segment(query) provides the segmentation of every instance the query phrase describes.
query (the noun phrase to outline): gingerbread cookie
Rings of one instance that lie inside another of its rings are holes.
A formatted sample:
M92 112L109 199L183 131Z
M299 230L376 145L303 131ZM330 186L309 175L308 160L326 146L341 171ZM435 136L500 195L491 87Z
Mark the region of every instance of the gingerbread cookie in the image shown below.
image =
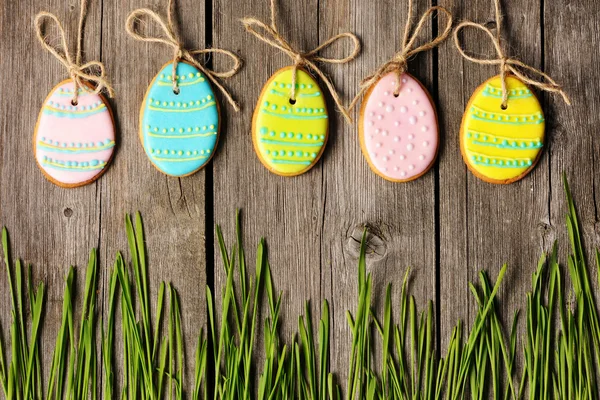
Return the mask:
M322 153L328 138L328 115L324 97L316 81L304 70L298 67L296 83L296 101L290 100L292 81L293 67L285 67L274 74L265 85L259 98L253 117L253 141L255 151L263 165L273 173L284 176L295 176L306 172L316 164Z
M469 169L479 178L490 183L507 184L521 179L534 167L540 156L544 141L545 122L543 112L539 101L527 86L520 80L513 76L506 77L506 89L508 93L508 101L505 109L502 105L503 90L500 76L496 76L483 83L474 93L468 104L461 124L460 139L462 156Z
M79 88L77 104L73 103L75 83L70 79L64 81L54 88L46 99L38 118L33 140L35 158L39 167L47 179L62 187L76 187L85 185L94 181L100 177L113 157L115 142L115 126L112 114L105 98L101 95Z
M219 135L220 117L218 104L211 86L207 79L197 68L185 62L178 62L177 67L177 90L173 90L172 63L166 64L150 84L141 108L139 134L146 154L156 168L167 175L181 177L193 174L206 165L211 158L217 145Z
M394 182L403 182L416 179L427 172L435 162L439 141L437 117L433 103L425 88L413 77L407 73L402 74L399 82L397 73L392 72L382 77L367 93L361 109L359 125L359 134L362 151L372 170L385 179ZM400 91L397 90L400 83Z

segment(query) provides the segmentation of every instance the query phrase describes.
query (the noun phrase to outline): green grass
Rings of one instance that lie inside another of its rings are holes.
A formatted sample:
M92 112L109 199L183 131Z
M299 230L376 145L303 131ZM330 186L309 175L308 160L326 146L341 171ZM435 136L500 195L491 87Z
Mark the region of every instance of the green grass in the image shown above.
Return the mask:
M208 326L197 333L194 370L185 378L184 330L178 293L172 285L162 281L151 294L143 226L140 214L126 218L125 227L131 259L128 263L119 252L109 273L102 321L98 311L98 263L95 249L90 254L81 298L74 293L77 269L69 268L65 280L62 316L51 357L40 354L40 340L44 310L44 284L33 287L30 267L24 269L19 260L11 261L6 229L2 236L12 320L6 336L0 335L0 383L6 399L96 399L101 385L104 399L189 399L332 400L379 399L426 400L490 399L499 400L530 399L597 399L600 364L600 321L574 203L565 180L568 213L565 221L572 251L565 264L560 264L557 244L549 254L542 254L533 272L531 291L526 295L523 312L515 309L508 324L500 318L497 294L508 267L503 266L493 281L483 270L469 287L477 311L469 326L457 320L443 352L436 348L434 303L430 301L422 311L410 294L408 270L400 288L400 302L392 303L394 287L387 285L382 314L373 308L373 280L367 264L366 230L362 242L358 263L355 310L345 313L353 341L349 345L347 379L344 392L329 364L332 346L330 305L326 300L321 304L319 317L313 318L309 301L302 316L298 316L297 334L284 338L281 333L283 294L276 291L264 240L259 240L253 269L246 261L239 214L235 216L235 244L228 250L220 226L215 230L226 282L216 295L206 287ZM600 278L600 252L595 251L595 267ZM49 376L42 376L43 366L49 364Z

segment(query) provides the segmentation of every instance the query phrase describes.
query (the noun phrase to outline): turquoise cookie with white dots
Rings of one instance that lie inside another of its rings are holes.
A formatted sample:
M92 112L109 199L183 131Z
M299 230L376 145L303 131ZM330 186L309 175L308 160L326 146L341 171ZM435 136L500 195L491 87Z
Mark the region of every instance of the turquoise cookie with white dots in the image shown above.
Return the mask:
M265 85L256 106L253 118L253 140L255 152L264 166L273 173L284 176L294 176L302 174L311 169L318 161L325 147L328 137L328 115L324 97L316 81L304 70L298 67L296 79L296 98L291 100L293 73L293 67L286 67L276 72Z
M181 177L191 175L206 165L213 155L218 142L220 123L219 107L212 88L206 76L193 66L181 61L177 66L176 78L178 83L178 92L173 90L173 68L172 63L165 65L149 86L141 108L140 119L140 136L146 155L157 169L170 176Z

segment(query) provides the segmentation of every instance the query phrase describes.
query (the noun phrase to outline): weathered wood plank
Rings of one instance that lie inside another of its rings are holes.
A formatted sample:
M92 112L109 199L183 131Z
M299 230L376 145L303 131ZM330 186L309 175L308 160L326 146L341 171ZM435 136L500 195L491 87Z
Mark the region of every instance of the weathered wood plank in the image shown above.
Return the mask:
M467 283L478 279L477 274L480 269L485 269L493 279L504 262L510 266L499 295L506 323L510 325L513 309L524 306L526 292L530 286L530 277L541 250L548 247L543 238L544 227L548 222L548 203L549 181L547 151L532 173L521 181L510 185L494 185L483 182L466 170L460 153L459 136L460 121L466 105L472 93L481 82L498 73L497 68L478 65L462 59L452 42L440 49L439 77L441 118L445 133L445 145L441 155L439 177L440 187L440 290L442 348L446 348L452 328L459 318L470 325L476 309L476 302L467 289ZM509 54L532 66L540 67L542 53L540 18L540 0L517 4L502 1L504 15L503 34ZM458 18L481 22L495 21L493 1L478 1L472 2L440 2L452 9ZM482 34L467 30L462 37L471 54L494 56L492 43Z
M128 1L104 1L102 54L117 92L114 103L119 125L118 147L113 166L102 179L99 187L102 211L102 252L105 268L103 293L107 298L109 270L113 262L115 250L124 250L125 258L129 260L124 227L124 217L127 212L141 211L145 222L147 247L149 251L149 273L154 306L160 280L171 281L180 294L186 357L185 387L190 388L193 382L193 367L197 334L206 321L204 286L206 281L205 245L205 174L203 170L192 176L180 179L165 176L153 167L143 151L138 135L138 122L140 105L148 85L163 65L172 59L173 53L170 48L156 44L147 44L135 41L125 33L125 22L130 12L136 8L149 7L166 16L167 1ZM176 2L182 36L189 45L198 48L204 47L204 1L180 0ZM149 24L150 31L159 34L155 27ZM121 347L116 353L121 355Z
M333 321L331 362L344 388L352 339L345 315L346 310L355 310L357 306L357 258L363 226L368 225L377 238L370 245L377 247L376 253L369 256L368 269L373 275L373 302L379 316L383 315L386 285L392 282L394 292L393 303L399 304L402 281L407 268L411 267L410 292L415 295L420 310L426 309L426 300L435 300L436 255L435 248L435 167L419 179L409 183L390 183L372 172L362 154L358 138L358 110L353 114L357 122L351 126L345 124L339 113L333 124L334 130L323 164L324 212L321 248L321 278L324 285L322 295L331 300ZM357 60L348 65L324 67L348 100L357 92L359 82L400 50L407 13L407 2L380 1L375 7L372 2L327 0L320 2L320 40L323 41L339 32L354 31L363 41L363 52ZM435 98L432 53L428 52L415 57L409 64L409 72L422 82ZM415 2L414 12L417 20L429 6L429 2ZM421 42L431 38L432 26L429 22L420 36ZM334 55L348 54L348 47L337 46Z
M254 16L269 23L269 1L245 2L233 2L226 0L215 0L213 15L214 47L232 50L243 55L246 64L239 75L225 82L242 105L242 112L236 113L222 102L226 124L223 128L222 138L214 160L214 221L223 225L224 234L229 244L234 240L233 218L236 207L242 209L245 241L248 263L253 271L256 244L261 236L267 237L274 284L277 291L283 291L282 314L282 337L286 343L291 343L293 333L297 332L297 317L304 312L304 300L313 299L312 310L318 310L321 287L319 272L321 231L323 217L322 162L300 177L286 178L272 174L263 167L253 150L251 131L252 114L262 86L278 69L291 64L290 59L279 51L261 42L245 31L239 19L248 16ZM317 46L318 36L317 0L300 2L279 1L279 18L277 22L281 33L301 50ZM215 259L215 296L220 307L221 288L225 281L221 259L219 255ZM225 69L228 60L215 59L216 69Z
M41 342L41 351L45 359L50 360L61 319L64 281L69 265L78 266L77 283L78 292L82 289L88 254L91 248L97 246L100 226L98 184L93 184L77 189L62 189L47 181L37 167L32 150L32 139L37 118L45 98L55 85L69 76L62 64L42 48L36 37L33 24L35 15L40 11L48 11L56 14L65 27L71 49L75 49L79 10L77 1L51 0L31 2L5 2L0 17L1 34L0 49L4 55L0 60L0 68L3 72L0 87L4 95L0 100L0 107L2 111L0 141L2 150L0 177L3 189L0 195L1 222L9 228L15 256L22 256L25 263L32 263L35 282L44 282L46 286L44 329ZM87 60L99 58L101 4L93 1L89 9L84 47ZM0 276L1 298L4 304L8 304L9 295L7 278L4 269ZM3 307L0 320L5 334L12 318L8 307ZM55 30L49 30L54 43L60 43ZM50 363L44 363L44 375L47 379Z
M571 253L565 226L565 216L567 212L562 180L563 172L567 176L576 204L580 220L580 226L587 250L600 247L598 217L598 162L599 146L596 140L599 110L600 87L591 83L597 80L596 66L600 59L598 51L600 40L596 26L590 15L596 15L600 9L598 2L586 1L575 2L566 0L556 2L546 1L544 9L545 57L545 70L564 87L571 99L573 106L567 106L559 96L547 95L548 123L551 128L549 157L551 184L550 203L550 218L552 237L558 239L561 258L566 262L566 255ZM590 278L598 294L594 253L590 251L587 255L590 269Z

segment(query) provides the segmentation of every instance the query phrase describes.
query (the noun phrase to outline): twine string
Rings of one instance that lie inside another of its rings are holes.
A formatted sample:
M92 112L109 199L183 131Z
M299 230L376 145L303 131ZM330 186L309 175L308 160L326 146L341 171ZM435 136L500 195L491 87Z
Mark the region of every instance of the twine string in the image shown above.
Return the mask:
M74 60L69 51L65 31L57 16L48 12L40 12L35 19L35 27L37 36L43 47L53 55L67 68L69 75L75 86L74 94L72 100L72 105L77 105L79 93L80 89L93 93L99 94L102 90L106 90L111 99L114 95L114 91L111 86L106 77L105 68L102 62L98 61L91 61L86 63L82 63L82 49L84 22L87 12L87 2L82 0L78 27L77 48ZM58 46L51 44L48 39L48 35L44 32L43 28L48 19L56 25L58 30L60 39L60 45ZM89 87L85 82L93 82L95 85L95 90Z
M221 92L226 99L236 111L239 111L239 106L227 89L219 82L219 78L228 78L236 74L241 67L241 59L231 51L217 48L190 50L185 48L180 38L176 28L174 0L169 0L167 21L153 10L145 8L134 10L128 17L126 24L126 30L135 39L146 42L160 43L169 46L173 49L173 60L172 87L174 93L178 94L180 90L177 75L177 67L180 61L184 61L192 65L204 74ZM207 54L221 54L227 56L232 59L234 64L231 69L224 71L215 71L201 64L195 56ZM140 23L145 17L154 22L162 29L162 36L150 36L138 30Z
M484 65L498 65L500 69L500 73L502 90L502 101L501 105L502 109L507 109L509 92L508 94L506 81L508 74L512 74L525 83L547 92L556 93L561 95L566 104L571 105L571 101L566 93L559 84L548 75L542 71L526 64L514 58L508 57L503 50L502 45L502 16L500 8L500 0L495 0L496 33L483 24L466 21L459 24L454 31L454 40L457 48L461 55L466 59L477 64ZM463 29L469 27L475 28L484 32L491 40L496 52L497 58L492 58L478 57L467 54L462 43L459 38L459 32Z
M396 73L398 77L398 83L394 91L394 96L398 96L401 89L401 83L400 78L402 74L406 72L408 60L412 57L421 52L428 51L436 47L448 37L451 31L452 25L452 15L446 8L439 6L435 6L428 9L421 17L417 25L413 28L414 17L413 14L413 0L408 0L408 17L405 25L401 50L394 55L391 59L382 65L372 74L365 78L361 81L359 93L355 97L350 105L349 109L353 109L367 91L373 86L384 76L392 72ZM442 12L447 18L446 26L443 31L434 38L415 48L416 42L427 22L436 11L438 15Z
M296 93L297 71L299 67L305 67L318 75L325 84L335 103L347 122L351 123L352 120L347 109L343 106L339 94L331 81L316 63L342 64L347 63L356 58L361 49L360 41L355 35L349 32L338 34L330 38L312 50L305 52L298 51L280 34L276 24L277 14L277 10L275 4L275 0L271 0L270 4L271 20L269 25L255 18L249 17L241 20L246 30L262 41L278 49L288 55L291 59L293 63L292 78L290 98L292 105L296 99ZM331 46L336 42L345 39L350 39L353 45L353 50L348 56L341 58L329 58L318 55L321 51Z

